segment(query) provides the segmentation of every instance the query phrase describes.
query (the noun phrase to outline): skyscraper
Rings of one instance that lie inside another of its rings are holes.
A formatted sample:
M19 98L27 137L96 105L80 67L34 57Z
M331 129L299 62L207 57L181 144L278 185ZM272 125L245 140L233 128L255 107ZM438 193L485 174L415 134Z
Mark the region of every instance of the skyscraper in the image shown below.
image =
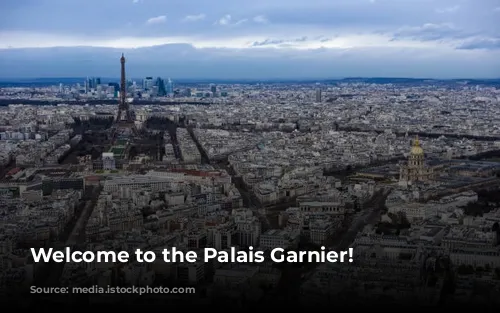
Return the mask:
M166 89L164 80L162 78L158 77L156 80L155 85L157 88L158 92L158 96L159 96L163 97L167 95L167 91Z
M173 96L174 92L174 88L172 80L169 77L166 85L166 92L168 96Z
M321 88L318 83L316 86L316 102L320 103L321 101L322 103L322 92Z
M108 86L112 86L114 90L115 97L117 96L119 91L120 91L120 85L118 83L114 83L110 82L112 83L108 83Z
M143 89L147 91L152 89L153 85L154 87L153 78L151 77L146 77L143 81Z
M85 83L87 92L91 90L89 89L96 89L94 88L98 87L96 86L101 84L101 79L98 77L90 77L92 78L87 77Z

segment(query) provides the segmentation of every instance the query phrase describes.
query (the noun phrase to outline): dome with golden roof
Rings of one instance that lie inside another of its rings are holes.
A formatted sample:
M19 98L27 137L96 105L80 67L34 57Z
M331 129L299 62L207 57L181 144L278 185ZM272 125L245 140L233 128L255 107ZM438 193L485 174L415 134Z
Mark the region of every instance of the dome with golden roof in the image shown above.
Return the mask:
M411 155L417 156L424 155L424 151L420 145L420 143L418 137L418 135L414 141L413 145L411 149Z

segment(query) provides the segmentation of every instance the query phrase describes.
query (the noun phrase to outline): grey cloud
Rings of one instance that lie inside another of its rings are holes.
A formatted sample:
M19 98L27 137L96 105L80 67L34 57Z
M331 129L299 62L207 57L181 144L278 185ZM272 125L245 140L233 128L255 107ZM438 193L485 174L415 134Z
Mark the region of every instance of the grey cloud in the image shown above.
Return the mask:
M421 26L415 27L404 27L400 29L393 34L393 40L410 39L414 40L427 41L437 41L447 39L452 39L452 40L469 38L477 35L477 33L463 30L455 27L454 25L448 23L436 24L428 23Z
M123 51L127 58L127 73L132 79L148 76L172 77L174 79L189 78L218 78L235 79L239 78L260 79L283 78L321 78L351 76L428 77L442 78L461 77L478 78L497 77L500 60L497 53L485 51L474 51L469 53L449 52L442 54L431 53L424 58L418 58L423 53L418 49L390 49L376 48L339 50L335 49L320 49L305 51L300 51L285 49L218 49L195 49L189 45L166 45L156 47L137 49L75 48L39 49L10 49L0 50L0 59L1 77L83 77L88 76L119 77L119 57ZM74 60L88 60L83 62Z
M337 37L335 36L326 37L324 36L317 36L312 39L320 42L328 42L332 40L334 38L332 37Z
M266 40L258 42L255 42L251 45L255 47L261 46L272 45L281 44L285 41L281 40L277 40L267 39Z
M291 40L273 39L267 39L263 41L255 42L251 45L254 47L257 47L273 45L278 45L281 47L292 47L294 46L293 42L304 42L308 40L308 36L305 36Z
M437 14L435 10L452 11L457 4L457 0L391 0L377 1L373 4L362 0L271 0L220 0L209 2L205 0L175 1L175 5L168 6L169 27L145 27L144 21L163 12L154 11L164 7L164 0L152 0L142 1L144 5L134 5L132 0L88 0L84 7L73 1L49 0L25 0L21 1L5 0L0 11L0 18L3 30L22 30L73 36L100 36L93 30L100 29L117 37L132 36L189 36L224 37L230 32L241 32L241 35L252 35L277 36L295 34L297 29L305 29L302 34L312 36L323 33L349 31L369 33L384 28L384 34L391 33L405 25L422 25L426 23L439 24L445 22L454 23L457 27L484 35L498 28L498 14L484 14L498 6L498 0L480 0L481 6L475 1L464 1L460 3L461 7L452 14ZM421 40L435 40L439 37L444 38L449 35L459 36L455 33L447 33L433 34L428 31ZM221 18L221 23L227 26L238 24L238 27L218 27L212 23ZM201 12L214 19L203 21L202 15L192 15ZM120 14L108 14L120 7ZM187 20L198 20L198 23L181 23ZM135 27L124 27L130 21ZM92 28L88 27L88 20L92 20ZM307 33L307 29L312 29L311 34ZM58 15L57 19L49 18ZM99 10L94 9L99 5Z
M470 50L484 49L489 50L500 50L500 38L487 38L483 39L476 39L465 42L457 47L457 49Z
M440 42L445 41L452 41L459 42L457 45L455 42L455 48L461 50L475 50L479 49L494 50L500 49L500 38L488 36L487 32L470 31L458 28L451 24L444 23L442 24L431 24L429 23L419 27L406 27L401 29L393 35L392 41L407 39L422 41L436 41Z

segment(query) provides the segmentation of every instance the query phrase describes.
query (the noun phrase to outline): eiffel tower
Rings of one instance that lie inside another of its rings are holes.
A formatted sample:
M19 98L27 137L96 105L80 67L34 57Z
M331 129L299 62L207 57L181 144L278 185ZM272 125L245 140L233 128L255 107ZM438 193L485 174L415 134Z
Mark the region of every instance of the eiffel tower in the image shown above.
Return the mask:
M127 101L127 88L125 72L125 58L123 54L120 59L121 67L120 92L120 97L119 101L118 110L115 121L115 133L113 137L116 137L116 132L120 132L123 136L137 136L138 132L135 125L133 115L130 109L129 103Z

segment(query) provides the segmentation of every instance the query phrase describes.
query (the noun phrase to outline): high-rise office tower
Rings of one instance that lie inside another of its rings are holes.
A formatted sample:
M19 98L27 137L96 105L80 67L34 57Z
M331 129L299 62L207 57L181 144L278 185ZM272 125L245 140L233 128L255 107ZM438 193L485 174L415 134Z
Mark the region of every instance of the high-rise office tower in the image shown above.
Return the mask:
M108 83L108 86L112 86L114 88L114 92L118 93L120 89L120 85L118 83L114 83L110 82L112 83Z
M154 87L153 78L151 77L146 77L143 81L143 89L147 91L152 89L153 85Z
M158 93L157 91L158 96L159 96L163 97L167 95L167 91L166 89L164 80L162 78L158 77L156 80L155 85L157 87Z
M174 86L172 81L169 77L166 85L166 92L168 96L173 96L174 92Z
M318 103L322 102L322 92L321 88L317 83L316 90L316 102L318 102Z
M114 98L118 97L119 92L120 88L119 84L117 83L108 83L108 86L111 87L112 87L113 91L113 96Z
M99 77L95 77L89 78L88 76L85 82L86 82L86 90L89 91L91 90L89 89L94 89L99 85L101 84L101 80Z

